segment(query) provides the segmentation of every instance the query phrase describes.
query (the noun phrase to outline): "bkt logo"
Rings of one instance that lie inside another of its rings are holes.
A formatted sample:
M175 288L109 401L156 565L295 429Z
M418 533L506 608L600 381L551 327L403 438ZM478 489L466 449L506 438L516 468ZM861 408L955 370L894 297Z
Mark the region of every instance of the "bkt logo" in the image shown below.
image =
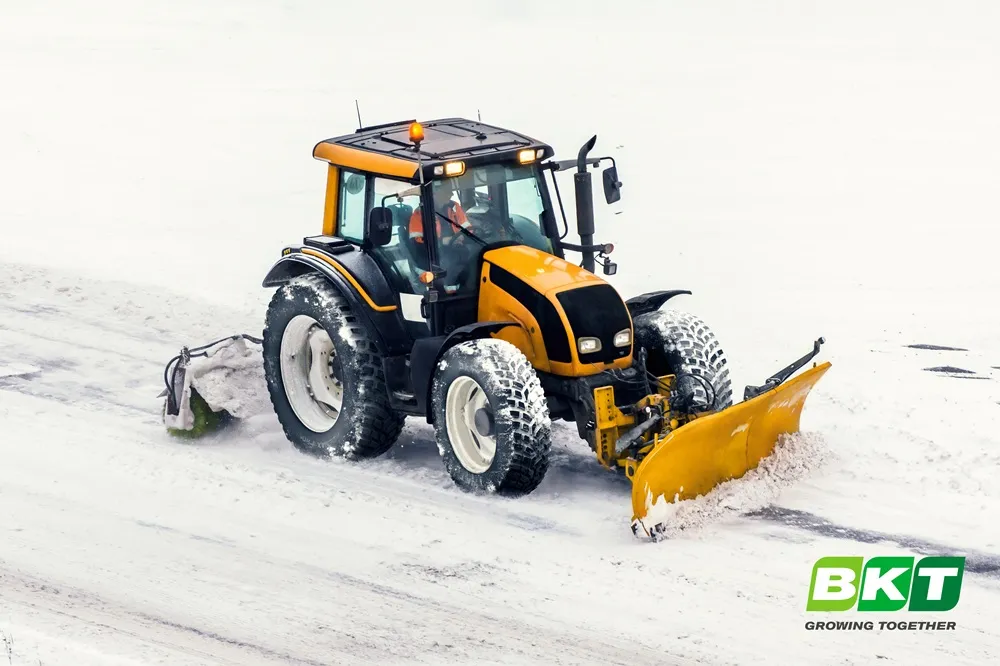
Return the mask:
M825 557L817 561L813 568L806 611L848 611L857 604L857 611L897 611L906 607L910 611L948 611L958 605L966 557L940 557L930 556L916 562L914 557L875 557L864 563L863 557Z

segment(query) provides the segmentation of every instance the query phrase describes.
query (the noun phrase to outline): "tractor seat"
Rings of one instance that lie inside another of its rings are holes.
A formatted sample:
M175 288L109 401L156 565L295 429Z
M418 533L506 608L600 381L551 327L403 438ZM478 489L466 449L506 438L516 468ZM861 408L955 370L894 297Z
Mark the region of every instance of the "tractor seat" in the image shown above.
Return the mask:
M412 207L402 203L398 203L387 206L393 216L393 221L396 226L407 226L412 215L413 211Z
M415 268L422 271L428 269L427 252L424 246L415 242L409 235L409 225L413 210L411 206L399 203L388 206L393 216L393 222L396 227L401 246Z

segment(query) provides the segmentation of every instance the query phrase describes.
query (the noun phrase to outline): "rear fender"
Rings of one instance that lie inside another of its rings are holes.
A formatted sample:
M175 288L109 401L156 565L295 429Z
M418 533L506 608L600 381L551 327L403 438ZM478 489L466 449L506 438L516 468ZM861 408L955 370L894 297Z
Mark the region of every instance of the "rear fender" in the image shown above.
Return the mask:
M428 403L435 366L445 352L455 345L471 340L486 338L508 326L519 326L513 322L488 321L475 323L457 328L447 336L437 336L418 339L414 343L410 357L410 376L419 412L425 414L428 422L432 423L432 415Z
M309 273L321 273L350 304L352 312L356 314L372 338L381 354L390 356L406 343L400 339L401 325L396 311L380 312L374 311L365 301L354 286L337 270L320 258L300 253L293 253L284 256L275 263L264 278L262 287L280 287L297 277Z

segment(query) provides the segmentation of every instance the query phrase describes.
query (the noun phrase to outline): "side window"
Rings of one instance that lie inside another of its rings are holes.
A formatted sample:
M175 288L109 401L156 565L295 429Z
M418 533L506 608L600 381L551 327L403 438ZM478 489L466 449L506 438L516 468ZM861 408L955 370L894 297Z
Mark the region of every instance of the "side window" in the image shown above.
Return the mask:
M425 286L419 281L419 275L427 266L426 248L422 245L417 244L409 237L411 218L415 210L419 210L420 200L419 187L406 182L383 178L374 178L373 206L386 206L393 215L393 228L391 240L387 245L376 249L376 255L389 267L401 293L419 293L425 290Z
M366 177L361 174L345 170L341 174L339 198L339 213L337 227L337 236L361 242L364 237L365 219Z
M399 240L397 232L408 228L411 216L415 210L419 209L420 200L418 187L405 182L378 177L374 181L374 195L373 206L381 206L388 207L392 213L394 230L392 244L397 244Z

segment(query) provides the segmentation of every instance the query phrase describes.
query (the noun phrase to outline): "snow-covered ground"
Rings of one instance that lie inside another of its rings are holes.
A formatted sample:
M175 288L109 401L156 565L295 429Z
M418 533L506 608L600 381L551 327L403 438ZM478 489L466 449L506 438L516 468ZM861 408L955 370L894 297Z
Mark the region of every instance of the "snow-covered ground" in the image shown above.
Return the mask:
M637 663L988 663L1000 650L1000 490L1000 273L997 269L1000 159L1000 7L990 2L685 3L489 2L448 5L93 0L2 4L0 11L0 630L0 656L15 664ZM324 169L309 156L315 141L353 128L357 97L366 123L460 115L523 128L569 156L595 132L599 152L616 154L624 186L622 204L599 211L599 239L615 242L622 292L683 286L695 292L674 302L706 317L727 347L738 392L805 352L820 334L833 367L809 397L802 428L762 470L677 509L670 540L646 544L631 537L628 482L602 472L570 428L558 427L555 464L537 492L518 500L473 497L456 490L441 466L428 426L412 420L395 450L370 463L320 462L295 452L269 412L197 445L167 437L159 420L162 368L178 348L238 332L259 334L268 292L257 286L282 245L319 230ZM825 555L884 555L896 553L967 554L969 564L958 609L934 618L958 622L955 632L809 632L803 628L811 564ZM972 377L924 370L945 365L973 371ZM915 349L913 343L957 347L965 351Z

